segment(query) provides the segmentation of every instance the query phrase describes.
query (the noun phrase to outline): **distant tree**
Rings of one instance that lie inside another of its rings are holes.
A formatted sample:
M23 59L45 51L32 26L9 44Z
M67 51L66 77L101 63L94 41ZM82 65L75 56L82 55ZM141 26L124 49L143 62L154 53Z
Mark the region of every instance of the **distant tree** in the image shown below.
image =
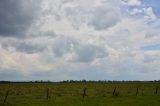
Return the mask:
M81 81L84 83L88 82L84 79Z

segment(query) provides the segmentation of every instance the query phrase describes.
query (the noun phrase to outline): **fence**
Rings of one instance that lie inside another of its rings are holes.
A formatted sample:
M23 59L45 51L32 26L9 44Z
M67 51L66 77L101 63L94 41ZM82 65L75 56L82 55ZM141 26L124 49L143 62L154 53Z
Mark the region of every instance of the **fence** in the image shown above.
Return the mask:
M21 88L15 87L10 87L10 89L0 89L0 101L3 105L4 104L16 98L17 101L30 100L44 100L48 101L51 100L55 101L57 98L61 98L64 99L67 97L75 97L83 99L87 98L98 97L116 97L131 96L135 96L154 95L158 95L160 94L159 90L159 86L120 86L105 86L101 87L95 86L97 87L87 86L88 87L81 86L75 87L69 86L70 87L60 86L56 85L59 87L55 87L49 86L50 87L32 86Z

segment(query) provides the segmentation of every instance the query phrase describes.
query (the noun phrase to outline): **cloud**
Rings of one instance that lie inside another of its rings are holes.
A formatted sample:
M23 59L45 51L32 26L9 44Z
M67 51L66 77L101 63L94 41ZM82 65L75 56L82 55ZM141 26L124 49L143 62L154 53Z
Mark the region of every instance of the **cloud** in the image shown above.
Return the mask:
M59 57L60 55L60 57L68 53L69 53L73 52L71 51L72 47L72 45L74 45L78 43L79 42L75 39L68 37L63 36L65 35L61 35L61 36L56 37L58 38L54 38L56 39L52 47L53 53L56 54L54 55Z
M97 30L104 30L109 28L117 24L120 20L120 13L119 9L114 7L115 8L111 7L106 6L106 7L95 8L95 11L93 13L93 17L89 23L89 25L91 25Z
M2 48L3 48L9 51L14 51L14 50L18 52L28 53L29 54L41 52L45 50L45 47L41 45L35 44L31 44L30 42L24 41L17 41L9 40L9 42L5 42L1 44Z
M147 39L157 38L157 40L160 35L160 32L158 31L153 31L151 32L147 32L145 36L146 40Z
M138 14L142 13L144 11L141 9L134 8L130 13L131 15Z
M28 80L26 79L35 80L40 79L57 81L71 79L79 80L83 79L92 80L143 80L158 79L160 74L159 44L160 40L159 33L159 20L156 15L153 5L145 5L144 1L138 0L60 0L42 0L41 3L30 0L25 1L19 0L15 1L8 0L0 2L0 16L2 17L0 21L0 79L11 80Z
M0 23L0 36L7 37L15 36L22 37L26 35L26 32L31 26L34 22L38 15L40 8L40 1L38 2L32 1L34 0L29 0L25 1L19 0L14 1L10 0L2 0L4 1L0 1L0 18L1 16Z
M22 73L17 70L14 70L10 71L12 70L8 70L2 69L0 67L1 72L0 70L0 76L1 80L7 80L11 78L13 78L11 79L15 81L23 79L23 77L24 77ZM16 72L16 73L15 74L15 72Z
M57 58L58 57L69 56L71 57L67 60L73 62L92 62L97 58L102 58L108 55L106 51L106 48L101 47L97 45L89 44L82 44L82 42L81 42L76 39L71 38L63 36L56 38L56 42L53 44L52 49L53 47L53 52Z
M89 45L79 45L75 47L74 56L73 57L73 61L80 62L92 62L93 61L97 58L103 58L107 56L108 54L106 52L105 48L97 47L99 46Z
M57 17L57 16L60 18L57 18L63 20L63 18L67 18L72 25L75 29L79 29L81 26L86 25L89 27L92 27L97 30L104 30L109 28L115 25L119 22L121 17L120 14L120 7L119 9L120 1L118 0L105 0L107 1L102 0L98 1L98 0L93 1L89 0L87 2L83 0L79 1L78 2L73 0L74 1L64 2L56 8L59 9L59 12L55 11L55 9L51 9L47 11L52 11L53 15ZM89 4L92 2L92 5Z
M17 42L19 43L15 43L5 44L7 43L2 44L2 47L8 49L6 50L13 49L14 49L19 52L28 53L30 54L40 52L44 50L46 48L42 47L39 47L41 46L29 44L25 42Z
M125 5L134 6L140 6L141 4L141 0L122 0Z
M14 52L6 50L2 48L0 48L1 53L0 54L0 63L1 61L0 67L0 71L7 70L13 72L11 71L15 72L19 72L25 76L27 76L31 75L32 72L36 72L47 71L51 69L53 69L54 65L52 63L52 65L48 63L44 62L46 61L41 61L41 57L42 58L46 57L44 56L39 53L30 54L21 52Z
M150 8L145 8L143 9L145 14L147 15L145 16L143 17L147 19L147 20L154 21L158 18L156 16L153 12L152 7L148 7Z

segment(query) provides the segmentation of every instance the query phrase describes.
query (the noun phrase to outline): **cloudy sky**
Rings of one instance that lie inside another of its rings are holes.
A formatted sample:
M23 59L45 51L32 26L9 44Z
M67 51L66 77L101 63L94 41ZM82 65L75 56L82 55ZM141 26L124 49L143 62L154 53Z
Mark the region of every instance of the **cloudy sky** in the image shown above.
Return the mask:
M160 0L0 0L0 80L50 80L54 81L65 80L80 80L84 79L89 80L160 80L160 5Z

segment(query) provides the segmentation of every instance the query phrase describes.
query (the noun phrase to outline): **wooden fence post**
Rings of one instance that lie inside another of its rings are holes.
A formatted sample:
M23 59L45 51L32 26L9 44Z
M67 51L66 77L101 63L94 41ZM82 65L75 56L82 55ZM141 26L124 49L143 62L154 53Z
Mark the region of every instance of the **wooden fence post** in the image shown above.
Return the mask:
M4 105L6 103L9 93L9 89L6 93L3 103Z
M137 86L136 92L136 96L138 96L139 90L139 88Z
M159 85L158 87L157 85L155 92L155 94L158 94Z
M113 91L112 96L115 96L116 90L118 88L115 87Z
M85 86L83 89L83 95L82 95L84 100L85 96L87 96L86 92L87 88Z
M48 101L49 97L49 88L47 88L46 94L46 98Z

